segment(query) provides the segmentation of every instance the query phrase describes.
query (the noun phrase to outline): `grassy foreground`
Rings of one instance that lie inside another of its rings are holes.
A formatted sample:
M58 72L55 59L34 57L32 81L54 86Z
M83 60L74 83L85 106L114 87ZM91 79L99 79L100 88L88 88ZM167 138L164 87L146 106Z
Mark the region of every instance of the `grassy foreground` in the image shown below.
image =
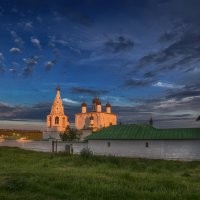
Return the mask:
M156 160L135 159L108 157L94 157L84 158L80 156L72 156L61 154L56 155L52 158L51 154L34 152L22 150L15 148L0 148L0 199L5 200L16 199L21 200L25 199L30 200L36 200L77 199L89 199L93 200L100 199L150 199L160 199L158 200L173 199L200 199L200 162L184 162Z

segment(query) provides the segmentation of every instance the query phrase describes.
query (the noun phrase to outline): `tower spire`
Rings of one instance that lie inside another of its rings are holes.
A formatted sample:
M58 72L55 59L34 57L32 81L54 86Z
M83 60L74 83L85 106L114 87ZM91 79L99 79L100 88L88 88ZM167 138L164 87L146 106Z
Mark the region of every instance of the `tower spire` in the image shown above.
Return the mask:
M152 126L153 126L153 120L152 115L149 121L149 125Z
M60 86L58 85L56 89L56 91L60 91Z

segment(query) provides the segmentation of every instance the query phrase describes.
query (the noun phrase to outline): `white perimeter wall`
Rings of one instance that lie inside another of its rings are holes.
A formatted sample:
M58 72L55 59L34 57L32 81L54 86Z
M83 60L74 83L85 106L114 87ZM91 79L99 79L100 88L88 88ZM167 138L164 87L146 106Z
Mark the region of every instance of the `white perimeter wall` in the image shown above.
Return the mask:
M87 143L79 143L57 142L57 152L64 152L66 145L70 145L72 148L74 154L80 154L81 150L88 147L95 155L110 155L127 157L131 157L161 159L189 160L200 160L200 140L92 140ZM36 151L47 152L52 152L52 141L26 141L6 140L0 139L0 146L17 147L24 149ZM144 146L148 141L149 147ZM110 147L108 147L108 142L110 142ZM56 150L54 144L54 151Z
M177 159L184 160L200 160L200 140L90 140L92 141L88 141L88 147L94 154L99 155L109 155L129 157L149 158L158 159L174 159L179 160ZM148 142L149 147L146 147L146 142ZM108 146L108 142L110 142L110 147Z
M33 150L33 151L48 152L52 152L52 141L32 141L14 140L0 140L0 146L13 147L18 147L22 149ZM62 152L66 150L65 149L66 143L57 143L57 152L62 151ZM55 143L54 146L54 151L56 150L55 147Z

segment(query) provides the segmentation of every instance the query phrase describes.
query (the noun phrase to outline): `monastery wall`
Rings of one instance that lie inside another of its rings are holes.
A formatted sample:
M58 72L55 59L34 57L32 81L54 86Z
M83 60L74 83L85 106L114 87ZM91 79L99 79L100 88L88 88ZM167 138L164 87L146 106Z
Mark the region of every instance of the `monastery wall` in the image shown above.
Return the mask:
M95 155L110 155L122 157L130 157L141 158L158 159L181 160L200 160L200 140L122 140L109 140L111 141L105 140L92 140L87 143L81 143L59 142L57 144L57 152L65 152L67 147L71 148L72 154L80 154L81 150L88 147ZM44 152L52 152L52 141L34 141L12 140L6 140L0 139L0 146L17 147L23 149ZM56 151L55 143L54 145L54 151ZM146 146L148 142L148 147Z
M11 147L16 147L27 150L30 150L42 152L52 152L52 141L42 141L20 140L5 140L1 139L0 142L0 146ZM66 141L65 143L61 142L58 142L57 145L57 152L63 152L65 151ZM56 147L55 148L55 143L54 146L54 152Z
M109 140L111 141L105 140L90 140L92 141L88 141L88 147L94 154L99 155L110 155L126 157L131 157L146 158L154 159L187 160L200 160L200 140Z

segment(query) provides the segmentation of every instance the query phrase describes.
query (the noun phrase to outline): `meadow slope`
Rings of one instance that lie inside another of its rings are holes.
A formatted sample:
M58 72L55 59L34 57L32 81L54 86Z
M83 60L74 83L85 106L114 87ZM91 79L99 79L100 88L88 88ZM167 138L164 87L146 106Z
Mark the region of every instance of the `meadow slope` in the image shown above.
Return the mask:
M39 200L43 199L47 200L68 199L89 199L93 200L106 199L150 199L154 200L159 199L165 200L192 199L200 199L200 162L185 162L173 161L155 160L139 159L121 158L98 156L83 157L79 156L72 156L64 154L58 154L53 156L48 153L42 153L22 150L15 148L6 148L0 148L0 199L3 200Z

